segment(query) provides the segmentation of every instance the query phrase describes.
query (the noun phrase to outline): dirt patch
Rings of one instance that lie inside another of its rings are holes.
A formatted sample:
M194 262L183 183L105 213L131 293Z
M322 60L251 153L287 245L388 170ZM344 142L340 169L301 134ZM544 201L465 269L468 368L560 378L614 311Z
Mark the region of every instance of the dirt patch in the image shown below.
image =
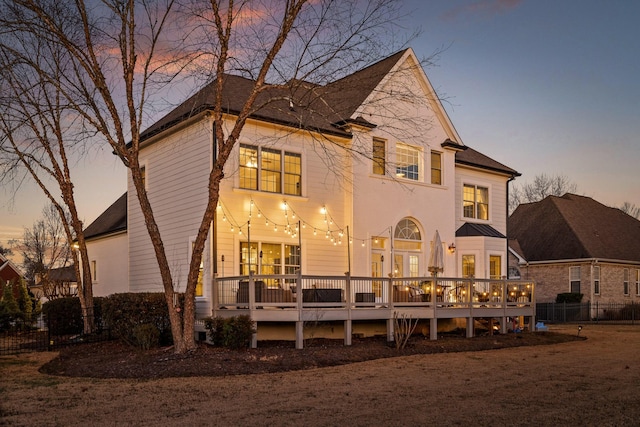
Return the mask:
M305 349L295 349L292 342L268 341L259 343L258 348L235 350L214 347L201 343L197 350L183 355L176 355L171 347L142 351L114 341L103 343L81 345L64 349L60 352L59 356L43 366L40 371L47 374L77 377L108 378L136 378L143 379L200 376L219 376L281 372L341 365L378 359L412 355L486 350L526 346L553 344L584 339L575 335L545 332L496 335L467 338L457 335L446 335L434 341L418 336L412 338L404 349L396 349L395 344L387 342L385 338L374 338L354 339L351 346L344 346L342 340L315 339L307 343Z

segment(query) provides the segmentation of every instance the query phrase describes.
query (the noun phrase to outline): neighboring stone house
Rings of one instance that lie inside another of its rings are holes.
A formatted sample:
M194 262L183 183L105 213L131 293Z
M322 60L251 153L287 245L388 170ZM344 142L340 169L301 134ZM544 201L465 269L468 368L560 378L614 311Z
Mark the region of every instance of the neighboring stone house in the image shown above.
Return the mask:
M428 277L428 262L436 230L441 238L444 254L442 277L498 278L507 276L507 185L519 173L463 144L411 48L407 49L323 87L304 82L293 88L274 86L262 94L257 104L271 97L278 100L265 104L250 117L225 168L225 177L221 183L219 208L205 247L196 304L199 317L211 315L213 278L244 275L252 271L258 274L290 274L300 269L304 274L381 277ZM141 134L140 164L144 171L145 183L179 292L184 289L193 240L197 232L207 198L208 177L217 148L212 128L221 125L227 134L255 82L237 75L225 75L223 94L226 115L223 123L214 123L209 111L216 92L209 84ZM117 222L98 219L87 230L89 256L96 270L94 294L163 290L154 253L129 175L127 193L107 211L118 208Z
M559 293L577 292L583 294L582 301L614 303L640 302L640 221L615 208L608 207L590 198L566 193L563 197L550 196L539 202L521 204L509 218L510 258L510 266L518 268L521 279L535 281L537 285L536 301L541 302L553 302Z

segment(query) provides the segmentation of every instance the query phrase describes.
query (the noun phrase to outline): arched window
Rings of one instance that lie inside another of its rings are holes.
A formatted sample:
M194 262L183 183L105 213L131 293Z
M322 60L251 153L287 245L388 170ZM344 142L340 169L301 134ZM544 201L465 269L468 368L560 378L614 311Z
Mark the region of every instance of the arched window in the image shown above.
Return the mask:
M395 239L407 240L412 241L422 241L420 231L416 223L412 220L408 218L404 218L396 226L394 235Z

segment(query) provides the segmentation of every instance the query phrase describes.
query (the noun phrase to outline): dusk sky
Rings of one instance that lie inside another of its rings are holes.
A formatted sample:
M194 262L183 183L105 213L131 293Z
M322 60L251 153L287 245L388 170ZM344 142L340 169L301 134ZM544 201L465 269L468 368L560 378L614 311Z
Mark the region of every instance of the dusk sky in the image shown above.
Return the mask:
M639 1L551 0L482 0L478 1L432 0L415 0L405 5L411 18L404 23L408 33L415 27L422 27L422 35L409 44L419 57L425 57L444 47L434 67L425 70L437 92L446 100L444 104L463 143L520 172L516 185L529 182L538 174L565 175L578 186L577 193L591 197L604 204L617 207L627 202L640 206L640 9ZM126 171L105 145L77 165L75 182L80 212L87 225L126 191ZM10 188L0 189L0 245L6 246L7 240L21 237L25 226L30 227L40 216L47 200L33 184L25 181L14 199Z

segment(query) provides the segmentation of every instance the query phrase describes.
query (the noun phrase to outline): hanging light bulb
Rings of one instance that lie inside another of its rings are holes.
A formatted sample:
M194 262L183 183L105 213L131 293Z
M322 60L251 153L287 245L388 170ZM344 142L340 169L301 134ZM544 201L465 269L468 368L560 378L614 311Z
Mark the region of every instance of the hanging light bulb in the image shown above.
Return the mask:
M363 239L361 246L362 244L362 247L365 247L365 242Z
M320 209L321 214L326 214L327 211L325 206L321 207L321 211Z
M317 232L315 228L314 227L313 235L316 236L317 234Z
M230 231L233 232L234 232L234 228L232 225Z
M223 216L223 221L226 222L227 220L226 215Z

